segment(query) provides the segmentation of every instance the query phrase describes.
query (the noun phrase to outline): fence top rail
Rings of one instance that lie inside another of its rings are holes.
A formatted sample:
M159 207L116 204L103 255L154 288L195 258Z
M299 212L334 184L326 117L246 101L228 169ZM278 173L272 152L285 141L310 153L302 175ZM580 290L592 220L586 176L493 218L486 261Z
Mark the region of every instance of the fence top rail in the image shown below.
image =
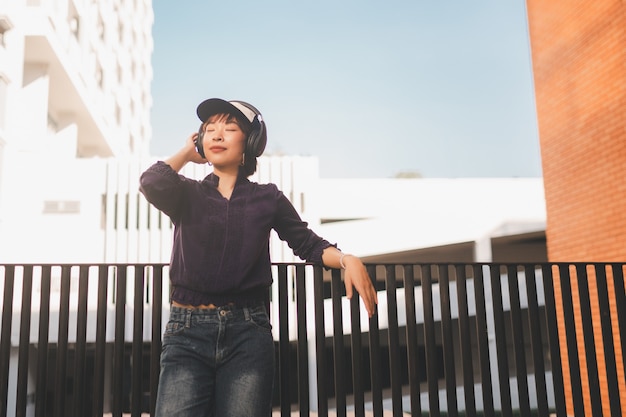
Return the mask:
M547 262L543 261L531 262L527 261L521 262L364 262L365 265L421 265L425 266L430 265L483 265L487 266L492 265L626 265L626 260L622 261L567 261ZM0 266L169 266L169 262L0 262ZM308 265L315 266L311 262L298 261L296 262L272 262L272 265Z
M363 262L367 266L427 266L431 265L452 266L541 266L545 265L558 266L597 265L609 265L613 266L626 265L626 260L624 261L575 261L569 262L565 261L551 262L530 262L526 261L522 262ZM0 262L0 267L59 267L74 266L83 267L87 266L92 267L144 267L148 266L161 267L167 267L170 263L154 262L139 262L135 263L113 262L81 262L73 263L69 262L53 263L6 263ZM314 266L314 264L307 262L273 262L272 266Z

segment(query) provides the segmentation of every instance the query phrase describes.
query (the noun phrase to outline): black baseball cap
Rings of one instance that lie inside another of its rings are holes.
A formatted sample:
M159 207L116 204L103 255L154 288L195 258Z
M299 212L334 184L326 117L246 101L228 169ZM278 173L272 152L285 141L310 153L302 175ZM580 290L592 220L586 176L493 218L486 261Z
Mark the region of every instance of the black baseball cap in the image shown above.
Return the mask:
M242 117L252 123L258 118L258 121L262 121L259 111L250 104L238 100L228 101L217 98L210 98L199 104L197 108L197 114L199 118L203 123L215 114L229 114Z

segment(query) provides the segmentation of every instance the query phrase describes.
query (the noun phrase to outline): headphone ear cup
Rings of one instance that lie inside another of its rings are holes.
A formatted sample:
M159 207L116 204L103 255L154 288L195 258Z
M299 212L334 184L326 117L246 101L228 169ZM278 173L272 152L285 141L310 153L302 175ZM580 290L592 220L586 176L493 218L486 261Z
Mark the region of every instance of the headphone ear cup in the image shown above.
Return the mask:
M256 157L260 156L263 152L265 148L267 141L267 135L264 122L260 120L256 119L254 123L257 125L252 131L248 137L247 144L246 153L252 155Z
M204 153L203 144L203 139L204 133L203 124L202 122L198 131L198 135L195 141L196 149L199 154L204 158L206 159L206 157Z

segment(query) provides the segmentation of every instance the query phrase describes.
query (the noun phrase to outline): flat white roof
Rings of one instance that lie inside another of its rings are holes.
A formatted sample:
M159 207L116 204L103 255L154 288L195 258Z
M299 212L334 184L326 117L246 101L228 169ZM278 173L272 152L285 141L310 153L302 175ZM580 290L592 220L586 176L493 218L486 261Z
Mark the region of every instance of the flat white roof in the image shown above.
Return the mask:
M542 178L460 178L456 179L320 179L319 188L308 204L315 204L314 209L324 223L319 228L320 234L332 242L338 242L342 249L360 256L369 256L474 241L488 237L497 237L545 230L546 215L543 182Z

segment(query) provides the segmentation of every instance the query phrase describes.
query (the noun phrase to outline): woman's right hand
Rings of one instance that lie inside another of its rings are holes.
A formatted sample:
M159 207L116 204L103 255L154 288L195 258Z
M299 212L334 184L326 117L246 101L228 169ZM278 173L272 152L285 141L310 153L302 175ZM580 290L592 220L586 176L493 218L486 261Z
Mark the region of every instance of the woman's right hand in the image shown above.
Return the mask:
M196 132L188 136L185 146L187 156L189 161L199 164L204 164L208 162L205 158L201 156L197 150L196 143L198 137L198 133Z
M198 136L197 131L188 137L183 147L173 155L163 161L178 172L189 162L193 162L199 164L204 164L209 162L198 153L195 142Z

